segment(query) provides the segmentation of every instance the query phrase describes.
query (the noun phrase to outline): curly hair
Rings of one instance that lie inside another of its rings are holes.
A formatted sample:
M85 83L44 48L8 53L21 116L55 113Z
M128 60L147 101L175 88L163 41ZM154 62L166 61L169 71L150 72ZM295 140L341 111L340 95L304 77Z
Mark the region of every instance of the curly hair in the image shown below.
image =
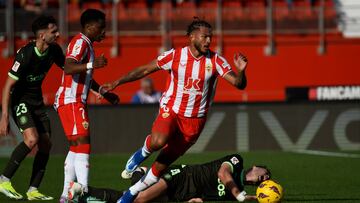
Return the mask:
M208 22L204 20L199 18L200 17L194 17L194 19L190 25L188 25L187 30L187 36L188 36L195 30L199 30L201 26L202 27L205 27L211 29L212 29L212 27Z
M101 20L105 21L105 13L102 12L102 11L95 9L87 9L87 10L83 12L80 19L82 27L84 28L86 24L99 21Z

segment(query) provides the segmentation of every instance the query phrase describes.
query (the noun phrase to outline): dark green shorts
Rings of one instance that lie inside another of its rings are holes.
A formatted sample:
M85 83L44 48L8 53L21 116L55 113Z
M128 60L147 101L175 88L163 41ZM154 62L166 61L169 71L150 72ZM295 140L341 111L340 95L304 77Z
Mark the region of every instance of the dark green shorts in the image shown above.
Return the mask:
M43 104L39 105L31 105L25 102L20 102L20 103L12 105L12 111L13 117L15 121L21 132L28 128L35 127L37 130L39 134L46 133L51 133L50 124L50 122L46 108Z

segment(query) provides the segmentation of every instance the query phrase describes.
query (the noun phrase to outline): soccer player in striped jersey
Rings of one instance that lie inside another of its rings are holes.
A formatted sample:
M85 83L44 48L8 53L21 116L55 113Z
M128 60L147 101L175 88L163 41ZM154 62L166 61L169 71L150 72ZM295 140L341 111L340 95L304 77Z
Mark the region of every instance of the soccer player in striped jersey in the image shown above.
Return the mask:
M66 54L64 70L62 82L57 92L54 105L60 118L66 136L70 144L70 148L66 158L64 166L64 185L63 192L60 198L60 202L66 200L67 192L70 182L76 180L86 187L88 183L89 167L90 141L89 122L87 106L87 98L90 88L98 92L100 87L92 78L94 69L102 68L107 65L107 59L102 55L96 58L93 47L93 42L101 42L105 37L105 14L99 10L93 9L88 9L82 13L81 18L82 32L76 35L71 41L68 46ZM105 99L113 98L109 101L115 105L118 101L118 97L114 94L104 94Z
M133 171L152 153L156 151L161 150L158 156L149 171L142 179L132 186L129 189L118 202L132 202L138 193L144 190L153 184L159 181L160 177L170 164L183 154L195 143L204 127L206 120L206 116L214 95L218 76L223 78L238 89L244 89L247 83L245 72L247 65L247 60L245 56L239 53L234 54L234 64L238 73L233 72L229 63L222 57L218 54L210 50L210 46L212 35L212 26L207 22L197 18L188 26L187 33L189 41L188 46L167 51L150 63L136 68L124 76L111 83L106 84L101 88L105 91L109 91L122 84L137 80L157 71L162 70L168 71L171 79L169 84L160 101L160 106L159 113L153 125L151 134L146 139L143 147L134 153L128 161L122 174L123 178L130 178Z

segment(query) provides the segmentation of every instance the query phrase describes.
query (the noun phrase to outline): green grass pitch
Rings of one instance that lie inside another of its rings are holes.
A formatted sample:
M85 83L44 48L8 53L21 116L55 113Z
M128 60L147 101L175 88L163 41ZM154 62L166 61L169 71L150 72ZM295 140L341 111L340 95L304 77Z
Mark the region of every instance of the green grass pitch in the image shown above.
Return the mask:
M244 158L246 168L256 164L267 165L271 170L273 175L273 179L278 180L285 190L285 194L283 202L315 202L313 203L328 202L332 203L339 202L343 202L347 203L354 202L360 203L360 158L352 158L325 156L310 155L287 152L257 151L259 152L252 152L240 153ZM94 186L115 188L124 190L129 186L129 182L121 179L120 174L129 154L110 155L98 155L94 154L91 158L90 185ZM63 163L66 156L51 156L47 169L45 177L41 186L40 191L58 198L62 190L63 182ZM33 157L27 157L24 161L12 180L13 185L20 193L24 194L28 187ZM177 163L191 164L207 162L232 152L211 152L213 153L187 154L180 158ZM15 202L26 202L24 201L14 201L7 199L4 195L0 194L0 203ZM8 159L6 158L0 158L0 170L3 169ZM247 186L246 190L251 194L255 193L255 188ZM143 164L148 166L155 156L153 156ZM360 152L352 152L352 153L360 156ZM48 202L59 202L56 200Z

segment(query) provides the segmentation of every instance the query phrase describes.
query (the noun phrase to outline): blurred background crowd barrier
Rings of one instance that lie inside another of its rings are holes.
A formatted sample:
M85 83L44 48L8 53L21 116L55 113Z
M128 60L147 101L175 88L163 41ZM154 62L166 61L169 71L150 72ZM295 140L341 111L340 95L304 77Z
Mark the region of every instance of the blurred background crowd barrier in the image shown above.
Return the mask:
M244 151L267 150L298 151L305 150L329 150L333 151L342 150L360 150L360 109L358 103L309 103L285 104L281 103L243 104L215 104L210 113L204 131L195 145L191 148L189 152L224 151ZM157 106L151 105L124 105L120 107L106 106L93 106L89 107L90 127L92 138L92 152L97 153L113 153L130 152L142 145L143 141L150 131L152 123L157 113ZM51 153L58 154L65 154L68 145L57 114L53 109L49 109L49 115L51 120L53 148ZM8 155L16 144L23 139L16 127L12 124L12 132L16 136L8 136L0 139L0 155Z

